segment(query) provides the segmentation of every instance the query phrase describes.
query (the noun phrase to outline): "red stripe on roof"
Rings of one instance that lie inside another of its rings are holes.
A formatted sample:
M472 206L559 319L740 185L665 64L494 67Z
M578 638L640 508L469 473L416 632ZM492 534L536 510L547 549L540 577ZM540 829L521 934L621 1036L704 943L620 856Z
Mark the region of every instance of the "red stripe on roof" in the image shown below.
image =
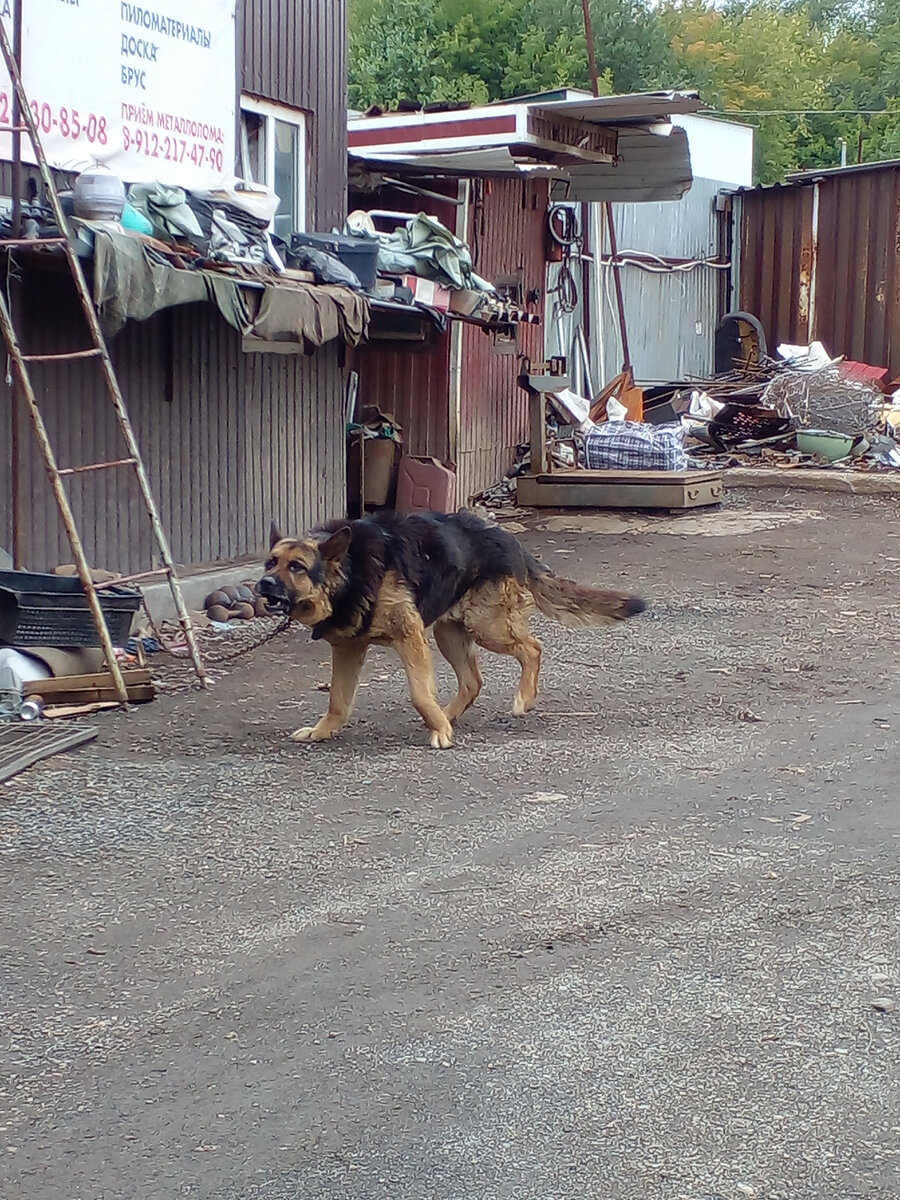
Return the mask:
M451 138L467 138L516 132L516 115L482 117L465 120L450 120L426 124L402 125L368 129L354 129L349 131L349 148L406 144Z

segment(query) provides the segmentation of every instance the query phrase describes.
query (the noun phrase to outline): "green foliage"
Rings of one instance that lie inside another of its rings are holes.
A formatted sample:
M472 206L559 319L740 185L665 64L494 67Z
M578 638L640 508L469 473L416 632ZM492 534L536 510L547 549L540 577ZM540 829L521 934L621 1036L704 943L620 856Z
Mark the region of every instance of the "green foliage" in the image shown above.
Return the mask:
M775 181L791 170L838 164L841 139L847 143L848 161L900 156L900 0L590 0L601 89L604 93L666 88L696 88L716 111L744 113L757 130L756 174L761 181ZM578 0L350 0L350 107L393 106L402 100L483 102L565 87L588 88L589 78L581 6Z

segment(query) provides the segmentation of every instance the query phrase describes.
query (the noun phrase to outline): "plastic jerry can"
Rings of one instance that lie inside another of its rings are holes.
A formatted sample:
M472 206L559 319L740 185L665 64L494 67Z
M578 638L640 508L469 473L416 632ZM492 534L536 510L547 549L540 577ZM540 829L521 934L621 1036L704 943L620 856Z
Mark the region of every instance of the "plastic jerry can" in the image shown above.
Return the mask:
M401 513L428 511L447 513L456 512L457 479L455 470L433 458L422 458L402 456L399 466L396 510Z

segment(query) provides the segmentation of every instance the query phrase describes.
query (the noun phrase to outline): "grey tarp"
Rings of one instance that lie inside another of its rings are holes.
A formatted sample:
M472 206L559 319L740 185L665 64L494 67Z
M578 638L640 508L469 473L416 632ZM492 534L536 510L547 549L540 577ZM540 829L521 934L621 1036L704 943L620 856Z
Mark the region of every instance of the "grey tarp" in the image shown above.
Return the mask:
M338 337L355 346L368 332L369 308L366 298L346 288L258 278L250 283L216 271L180 269L161 261L140 238L94 226L94 298L106 333L113 336L130 320L141 321L164 309L194 302L213 302L228 323L246 337L267 341L299 342L308 352Z
M389 272L418 274L451 288L494 292L492 285L475 274L468 247L432 216L422 213L410 218L403 227L389 234L381 233L375 235L380 243L378 261L379 269Z

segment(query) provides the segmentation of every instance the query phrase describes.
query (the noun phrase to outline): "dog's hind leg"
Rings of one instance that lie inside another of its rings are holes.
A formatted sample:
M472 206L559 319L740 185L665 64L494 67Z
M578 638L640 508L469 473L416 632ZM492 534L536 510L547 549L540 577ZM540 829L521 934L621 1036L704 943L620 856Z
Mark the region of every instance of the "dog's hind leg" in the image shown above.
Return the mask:
M524 715L534 707L537 695L542 652L540 643L532 634L528 618L534 606L532 600L515 581L511 579L500 584L483 588L471 595L471 599L465 610L465 624L479 646L494 653L512 656L518 661L522 669L520 681L511 710L515 716Z
M444 713L449 721L454 722L472 705L483 687L483 680L479 670L472 637L461 622L443 617L434 624L435 639L441 653L454 670L458 681L458 694L445 708Z
M431 733L431 747L444 749L452 745L452 725L437 702L432 657L421 619L416 617L415 622L411 622L402 637L393 641L393 646L400 657L406 671L413 703Z
M332 645L332 676L328 712L315 726L298 729L291 736L294 740L304 742L319 742L331 738L343 728L352 713L361 670L368 647L366 643L349 642Z

